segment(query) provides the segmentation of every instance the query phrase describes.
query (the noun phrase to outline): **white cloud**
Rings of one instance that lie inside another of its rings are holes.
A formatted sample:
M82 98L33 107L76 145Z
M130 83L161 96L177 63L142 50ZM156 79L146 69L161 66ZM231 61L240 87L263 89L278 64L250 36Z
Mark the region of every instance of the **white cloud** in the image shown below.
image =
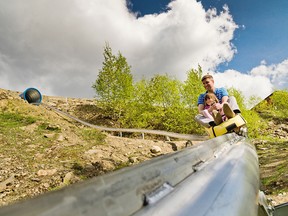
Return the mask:
M214 73L216 87L226 87L228 88L233 87L238 90L242 92L246 99L248 99L252 96L259 97L263 99L273 92L275 90L288 89L288 58L278 64L274 64L268 65L266 61L262 60L260 65L254 68L246 74L244 74L234 70L227 70L222 73Z
M103 55L103 48L108 41L115 54L119 51L124 55L131 66L134 77L139 78L152 76L157 73L168 73L182 80L186 79L186 72L200 64L204 70L213 69L219 64L231 60L236 50L231 43L236 26L226 6L221 13L217 14L215 10L204 11L200 1L192 0L175 0L170 3L168 11L160 14L148 15L138 18L128 11L125 0L63 0L59 1L43 0L10 0L8 1L0 1L0 57L1 77L0 86L14 90L24 91L26 87L36 87L45 94L78 97L93 97L94 93L91 86L97 77L98 71L102 68Z
M229 62L237 51L231 42L235 30L237 27L226 5L220 14L213 9L205 11L200 2L193 0L173 0L168 6L168 11L164 13L147 15L140 18L128 11L125 0L62 0L58 1L44 0L10 0L0 2L0 88L22 91L29 87L37 87L43 94L76 97L93 97L95 94L91 86L102 66L104 44L108 41L115 54L119 51L126 57L128 62L132 67L132 71L135 78L150 77L154 75L167 73L181 80L186 79L186 72L201 65L204 71L214 71L218 64ZM268 65L265 60L246 74L231 70L215 74L216 84L220 86L233 87L242 91L247 98L254 95L264 98L275 89L287 88L288 82L288 59L280 63Z
M261 65L256 67L251 70L251 75L256 76L256 75L261 76L268 77L271 82L276 89L287 89L288 87L288 59L285 60L278 64L266 65L268 64L261 64Z
M263 99L273 92L273 86L269 79L270 78L268 78L264 76L255 74L255 75L248 73L250 74L244 74L234 70L228 70L223 73L215 73L214 75L215 81L215 85L218 87L223 87L230 88L232 87L242 92L244 96L247 100L252 96L254 96L259 97Z

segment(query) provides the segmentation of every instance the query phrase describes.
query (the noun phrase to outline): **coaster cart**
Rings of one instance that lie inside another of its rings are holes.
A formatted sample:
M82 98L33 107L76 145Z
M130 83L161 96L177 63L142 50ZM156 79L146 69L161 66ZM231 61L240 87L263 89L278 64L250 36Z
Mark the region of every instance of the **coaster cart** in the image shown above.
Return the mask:
M248 137L248 132L246 123L247 123L245 119L243 118L241 114L238 114L234 117L225 121L219 125L215 125L214 121L211 121L211 119L207 118L200 114L197 114L195 118L197 122L203 126L208 133L210 138L218 137L227 133L231 133L234 132L239 135L241 136Z

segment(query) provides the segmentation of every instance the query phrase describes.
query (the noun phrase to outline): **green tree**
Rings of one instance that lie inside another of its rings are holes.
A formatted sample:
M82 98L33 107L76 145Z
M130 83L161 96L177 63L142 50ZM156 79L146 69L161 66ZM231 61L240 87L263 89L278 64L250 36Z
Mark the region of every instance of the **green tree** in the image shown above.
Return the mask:
M126 108L125 114L123 118L122 119L122 125L124 125L129 128L152 128L150 124L150 120L153 118L154 108L151 104L151 98L149 97L148 82L147 80L143 79L134 84L134 96L130 103Z
M153 124L157 127L162 130L166 130L171 131L178 124L176 123L179 118L177 117L180 106L181 98L181 94L180 94L182 86L181 82L176 79L170 77L166 74L167 75L155 75L149 82L148 87L148 91L150 99L150 106L154 106L153 119Z
M117 56L113 55L112 50L107 42L104 49L104 60L102 69L99 72L98 77L95 82L91 87L95 89L98 99L103 102L111 109L109 110L113 109L113 112L118 114L118 118L120 116L125 107L132 98L133 94L133 78L131 72L131 68L128 64L125 57L119 52Z
M167 74L165 75L155 75L150 81L148 86L150 97L152 101L153 105L160 106L165 109L166 108L177 105L180 103L180 99L181 95L180 96L181 86L181 82L175 79L170 78Z
M191 69L187 74L187 78L184 83L183 92L183 100L186 105L191 109L195 109L195 107L196 107L199 94L200 94L206 89L204 89L201 81L202 75L202 69L200 65L199 65L197 70L195 69Z
M103 55L104 55L104 60L102 69L99 72L98 77L92 87L95 89L97 94L100 99L106 102L115 102L131 99L133 88L133 78L131 72L131 68L128 64L125 57L119 52L117 56L113 55L112 50L109 46L109 44L106 44Z
M227 89L230 96L234 96L236 98L238 106L239 106L240 110L246 110L245 100L244 96L242 92L234 88L230 88L228 89Z
M135 127L142 127L154 129L168 130L172 130L174 123L181 119L176 115L181 115L180 109L181 105L181 93L182 83L176 79L173 79L167 75L156 75L149 80L141 80L135 84L135 92L134 90L135 97L132 103L129 105L128 110L125 115L126 119L126 124L128 123L131 128L131 125L135 125Z
M203 75L201 66L199 64L197 69L192 69L187 72L187 77L185 81L184 82L182 92L182 101L183 105L186 109L182 111L184 116L182 126L186 125L186 127L183 132L188 133L204 133L204 129L194 120L195 117L198 113L197 102L199 94L203 93L205 90L202 83L201 79Z
M277 90L279 91L274 91L272 95L271 96L271 101L273 105L273 109L280 110L280 111L284 111L285 110L286 112L287 107L287 103L286 99L287 101L288 91L286 90Z
M274 91L269 97L270 99L266 101L267 100L261 101L263 102L258 105L257 106L257 110L263 113L271 113L269 114L273 119L273 117L271 116L276 114L279 118L287 118L288 113L287 108L287 103L288 91L286 90L277 90L279 91Z

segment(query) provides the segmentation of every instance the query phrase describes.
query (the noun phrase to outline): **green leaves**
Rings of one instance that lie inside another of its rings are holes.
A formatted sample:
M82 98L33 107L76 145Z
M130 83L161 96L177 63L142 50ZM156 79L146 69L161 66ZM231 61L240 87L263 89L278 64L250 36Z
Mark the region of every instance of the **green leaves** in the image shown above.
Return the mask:
M199 93L203 91L201 80L202 72L200 65L197 71L193 69L189 71L187 80L184 84L178 80L167 75L156 75L148 80L143 79L133 84L133 78L131 74L130 67L125 59L119 51L118 56L112 55L112 50L107 43L104 49L104 60L103 65L93 86L99 99L106 111L106 115L119 122L120 127L146 128L188 133L195 131L196 124L193 119L197 112L195 106Z
M120 103L124 103L130 100L132 96L133 88L133 79L130 68L131 68L127 63L126 58L119 52L117 56L112 54L112 50L107 43L104 49L104 59L103 66L98 75L96 82L92 86L95 90L100 100L109 103L113 105Z
M197 123L194 120L195 115L198 114L197 102L199 94L205 91L203 86L201 80L203 74L200 66L196 69L192 69L187 72L187 79L183 82L167 75L155 75L149 79L143 79L137 82L133 83L133 77L131 73L131 68L128 64L125 58L119 51L117 55L112 54L112 50L107 43L104 49L104 60L103 65L93 86L100 101L106 111L105 115L111 119L117 121L119 127L156 129L184 133L204 133L204 129ZM258 136L258 129L263 128L260 118L253 110L247 110L244 97L241 91L231 88L228 91L230 95L234 95L242 112L242 114L248 123L249 130L254 132L249 135ZM283 110L286 105L285 99L287 96L280 93L274 96L278 102L274 109ZM251 98L252 103L255 99Z
M92 87L94 88L99 99L103 104L107 111L107 115L109 115L113 118L119 118L122 114L132 97L133 89L133 79L130 68L131 68L127 63L126 58L119 52L117 56L112 54L112 50L107 43L104 49L104 60L102 69L99 72L98 77Z
M197 102L199 94L204 92L205 90L202 84L201 77L202 79L202 70L200 66L198 66L198 70L194 69L191 69L187 74L187 78L185 82L184 81L183 92L183 99L185 104L191 108L195 108L195 107L197 104Z

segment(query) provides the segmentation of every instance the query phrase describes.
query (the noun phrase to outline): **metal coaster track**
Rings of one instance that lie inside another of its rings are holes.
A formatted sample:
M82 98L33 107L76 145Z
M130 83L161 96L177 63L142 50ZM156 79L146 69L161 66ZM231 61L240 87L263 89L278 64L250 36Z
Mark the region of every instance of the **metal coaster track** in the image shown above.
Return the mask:
M91 124L73 116L54 107L44 103L39 104L42 105L48 109L50 109L58 113L76 121L80 123L89 127L97 129L101 131L116 132L120 132L120 133L124 132L135 133L141 133L143 138L145 133L149 134L162 135L167 137L171 137L180 139L189 140L199 141L203 141L208 139L208 136L195 135L189 134L182 134L164 131L158 130L139 129L121 128L114 128L99 126Z
M134 166L121 169L114 172L66 187L20 203L0 208L0 215L14 216L19 215L26 216L39 215L43 216L77 215L88 216L92 215L115 216L122 216L133 215L137 216L150 215L169 215L174 216L182 215L213 216L217 215L226 216L268 216L273 215L273 209L263 203L263 193L259 192L259 170L257 154L254 146L250 144L249 139L230 133L198 144L173 153L157 157Z

